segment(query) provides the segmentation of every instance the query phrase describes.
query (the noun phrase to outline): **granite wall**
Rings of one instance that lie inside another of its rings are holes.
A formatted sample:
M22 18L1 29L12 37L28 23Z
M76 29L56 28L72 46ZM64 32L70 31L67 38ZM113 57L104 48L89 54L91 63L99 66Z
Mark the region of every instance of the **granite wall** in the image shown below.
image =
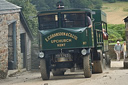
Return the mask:
M20 38L19 34L20 36L19 24L20 26L19 13L12 13L10 14L1 14L0 17L0 78L6 78L8 70L8 26L13 23L16 23L16 47L17 51L16 49L17 53L16 51L17 57L16 55L17 59L17 61L20 61L20 58L18 58L21 54L20 53ZM18 62L17 64L17 69L18 67Z

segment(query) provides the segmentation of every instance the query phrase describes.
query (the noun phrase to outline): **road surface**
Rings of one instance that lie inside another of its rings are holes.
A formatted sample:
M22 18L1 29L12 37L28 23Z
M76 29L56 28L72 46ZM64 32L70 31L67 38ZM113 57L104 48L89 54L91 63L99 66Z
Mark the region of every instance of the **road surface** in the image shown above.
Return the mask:
M11 77L9 77L6 79L1 79L0 81L0 85L128 85L128 69L125 69L118 67L114 68L112 68L104 71L103 73L97 74L93 74L91 78L84 78L84 76L82 70L78 70L75 72L71 72L68 70L65 74L64 76L52 76L52 72L51 75L51 76L50 80L45 80L44 82L41 78L40 72L38 71L28 71L21 73L19 73Z

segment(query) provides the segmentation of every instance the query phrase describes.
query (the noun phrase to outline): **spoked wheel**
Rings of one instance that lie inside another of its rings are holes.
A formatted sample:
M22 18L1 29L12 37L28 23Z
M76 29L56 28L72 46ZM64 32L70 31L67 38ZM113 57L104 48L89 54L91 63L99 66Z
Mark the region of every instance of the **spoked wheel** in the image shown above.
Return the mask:
M40 59L40 64L41 76L43 80L48 80L50 77L50 71L45 59Z
M84 74L85 78L90 78L92 74L92 69L91 60L91 56L89 55L85 56L83 58L83 66Z
M53 76L60 76L64 75L64 73L65 71L58 69L54 69L52 70Z

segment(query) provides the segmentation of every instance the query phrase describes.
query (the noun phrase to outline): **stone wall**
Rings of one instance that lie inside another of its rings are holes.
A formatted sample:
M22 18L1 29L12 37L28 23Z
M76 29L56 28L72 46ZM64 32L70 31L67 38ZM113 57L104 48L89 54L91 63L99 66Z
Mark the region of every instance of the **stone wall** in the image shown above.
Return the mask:
M31 62L32 60L31 67L33 69L39 69L40 61L40 59L38 57L39 48L38 45L33 45L32 48L32 55Z
M26 57L27 55L27 61L26 59L27 64L26 69L29 70L31 69L31 41L29 37L27 35L26 40L26 48L27 46L26 55L27 53Z
M8 70L8 25L14 22L16 22L16 33L17 47L17 58L20 54L20 42L19 44L20 40L20 36L18 35L20 35L19 26L19 13L13 13L9 14L1 14L0 17L0 78L5 78L7 74Z
M21 24L20 27L20 34L24 34L25 36L25 53L22 53L21 57L20 61L21 60L20 64L19 65L19 69L23 68L23 65L25 62L26 66L26 70L30 70L31 68L31 40L29 36L28 35L28 34L25 29L22 23L19 24ZM24 61L23 63L23 59L26 58L26 62ZM25 56L22 55L25 54Z
M116 60L116 54L114 50L114 45L109 45L109 54L112 60ZM121 52L121 59L123 59L123 54Z
M4 15L0 15L0 20L1 18L0 25L0 76L1 78L5 78L7 74L8 62L8 27L6 21L6 16Z

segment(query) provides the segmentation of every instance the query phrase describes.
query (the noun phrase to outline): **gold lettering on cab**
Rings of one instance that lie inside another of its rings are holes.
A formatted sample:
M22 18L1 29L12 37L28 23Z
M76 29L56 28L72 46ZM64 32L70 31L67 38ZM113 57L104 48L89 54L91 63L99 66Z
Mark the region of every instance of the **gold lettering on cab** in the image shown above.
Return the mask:
M57 47L64 47L65 45L65 43L61 44L57 44Z
M51 40L51 43L65 43L72 42L72 39L58 39L54 40Z
M75 40L79 39L78 38L77 36L71 33L61 32L57 32L59 33L54 33L46 37L45 39L47 42L53 38L61 36L64 36L69 37ZM58 41L57 40L57 42L58 42Z
M83 45L86 45L86 42L83 42Z

